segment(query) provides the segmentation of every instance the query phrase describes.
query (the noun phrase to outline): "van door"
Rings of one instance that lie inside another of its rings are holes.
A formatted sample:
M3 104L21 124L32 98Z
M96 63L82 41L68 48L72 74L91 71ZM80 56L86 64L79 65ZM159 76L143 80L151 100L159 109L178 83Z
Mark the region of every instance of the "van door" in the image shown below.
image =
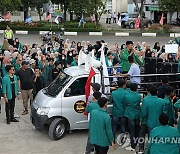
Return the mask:
M87 117L84 113L86 105L85 94L85 85L88 77L83 76L75 78L71 83L62 94L62 116L66 118L69 121L71 130L76 129L87 129L88 127L88 122Z

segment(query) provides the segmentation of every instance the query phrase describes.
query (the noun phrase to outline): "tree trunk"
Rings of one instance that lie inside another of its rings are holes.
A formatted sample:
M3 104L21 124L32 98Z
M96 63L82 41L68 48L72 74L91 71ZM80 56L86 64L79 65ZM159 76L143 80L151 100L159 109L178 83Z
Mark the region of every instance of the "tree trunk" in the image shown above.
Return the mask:
M70 11L70 21L74 20L73 19L73 13L74 12Z
M26 8L24 11L24 21L25 21L28 15L28 10Z
M172 23L172 18L173 12L168 13L170 14L169 21L170 26Z
M42 10L38 9L39 20L41 23L42 20L41 15L41 11Z

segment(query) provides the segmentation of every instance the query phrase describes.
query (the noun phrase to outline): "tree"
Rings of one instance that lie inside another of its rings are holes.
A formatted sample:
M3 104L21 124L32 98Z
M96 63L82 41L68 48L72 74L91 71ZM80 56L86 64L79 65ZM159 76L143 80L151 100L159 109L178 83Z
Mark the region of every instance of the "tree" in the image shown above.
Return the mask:
M0 10L3 15L8 11L10 11L10 12L15 10L19 10L19 9L21 5L21 0L0 0Z
M140 16L140 26L142 31L144 29L143 22L144 12L144 8L146 1L147 0L140 0L140 5L139 7L138 0L133 0L134 3L137 9L137 11Z
M26 19L28 15L28 11L29 7L33 6L32 5L32 1L30 0L21 0L22 5L21 6L21 10L24 11L24 21Z
M159 0L159 6L161 10L165 12L169 12L170 17L169 22L170 25L172 22L172 17L174 13L175 12L176 12L180 11L180 5L179 0Z
M89 0L89 4L91 5L86 6L89 8L87 9L89 14L94 14L96 19L97 24L98 23L103 13L105 13L105 5L102 0Z
M52 0L52 3L57 4L61 4L63 6L64 14L64 20L66 20L66 15L69 5L70 0Z
M88 0L84 1L86 0L70 0L69 3L68 11L71 12L75 13L76 15L80 15L80 16L86 13L87 13L87 6L89 5L89 1Z
M44 4L49 2L49 0L32 0L31 2L33 7L36 7L39 17L40 22L41 20L41 18L43 14L43 11L40 10L42 9Z

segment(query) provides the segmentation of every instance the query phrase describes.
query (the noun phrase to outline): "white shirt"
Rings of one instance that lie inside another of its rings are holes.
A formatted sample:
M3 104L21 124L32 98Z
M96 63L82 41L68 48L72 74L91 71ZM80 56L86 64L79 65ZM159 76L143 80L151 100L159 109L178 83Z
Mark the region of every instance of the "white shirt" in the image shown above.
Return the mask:
M140 69L138 65L134 63L133 63L130 68L130 69L127 74L130 76L130 80L132 83L136 83L139 84L140 82L140 77L131 77L135 75L140 75Z

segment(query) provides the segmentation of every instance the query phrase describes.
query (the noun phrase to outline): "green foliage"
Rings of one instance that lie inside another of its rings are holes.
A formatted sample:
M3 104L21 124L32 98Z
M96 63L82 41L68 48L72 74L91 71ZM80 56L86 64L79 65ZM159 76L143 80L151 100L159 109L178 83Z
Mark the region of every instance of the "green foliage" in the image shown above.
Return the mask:
M43 14L42 10L41 12L41 7L42 9L44 4L49 2L49 0L32 0L31 2L32 6L36 7L37 11L38 12L40 21L41 21L41 17Z
M174 32L172 30L172 26L168 24L161 26L158 24L152 24L151 26L147 28L144 32L155 33L169 33Z
M97 22L99 21L101 16L104 12L105 8L105 5L102 0L69 0L69 9L68 7L69 12L72 12L76 14L76 15L80 15L81 16L82 14L86 16L86 15L95 14L95 17Z
M21 4L21 0L0 0L0 10L2 13L3 14L7 13L7 11L11 11L18 10L20 8Z
M14 30L19 30L36 31L41 31L45 30L46 31L50 30L51 26L51 23L47 22L35 22L31 24L26 24L22 22L12 22L14 23L6 22L1 22L0 27L1 30L5 29L7 24L10 25L11 29ZM100 26L100 25L95 26L94 23L88 22L85 25L83 29L83 27L79 28L77 28L78 26L78 22L66 22L64 23L59 25L59 28L57 24L53 23L52 28L53 31L60 31L60 28L65 28L65 31L76 32L81 32L100 31L102 30Z
M179 0L160 0L158 1L160 9L165 12L169 12L170 13L170 17L169 22L171 25L172 17L173 13L177 11L177 12L180 11L180 5Z
M159 0L158 3L159 1L159 6L162 11L165 11L173 13L179 10L180 9L180 5L179 0Z

